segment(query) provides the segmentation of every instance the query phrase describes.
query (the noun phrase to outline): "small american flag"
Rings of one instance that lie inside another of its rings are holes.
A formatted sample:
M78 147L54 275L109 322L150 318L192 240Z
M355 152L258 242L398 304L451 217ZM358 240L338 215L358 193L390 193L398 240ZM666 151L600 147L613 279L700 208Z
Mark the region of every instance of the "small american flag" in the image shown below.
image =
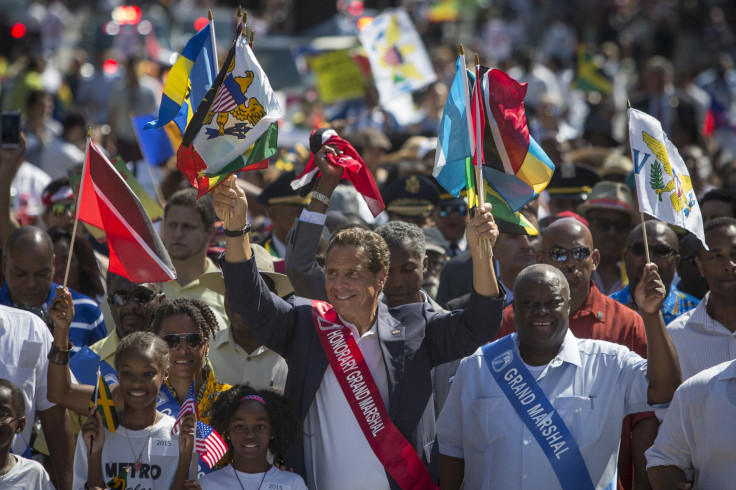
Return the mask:
M199 454L200 458L207 464L210 469L214 467L217 462L224 456L228 449L225 442L219 434L214 429L198 420L196 426L195 451Z
M194 383L193 381L187 393L184 403L182 404L174 425L170 434L175 435L179 433L183 419L187 414L191 413L195 414L195 418L197 415L197 405L194 392Z

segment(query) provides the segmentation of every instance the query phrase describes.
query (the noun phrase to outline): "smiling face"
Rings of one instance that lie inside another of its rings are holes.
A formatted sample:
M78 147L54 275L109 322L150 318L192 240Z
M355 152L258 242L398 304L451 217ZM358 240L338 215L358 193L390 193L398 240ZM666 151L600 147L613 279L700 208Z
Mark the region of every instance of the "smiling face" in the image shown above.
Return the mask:
M269 414L266 408L262 403L252 400L247 400L240 403L230 420L228 431L234 454L234 466L240 471L250 473L265 471L264 467L268 469L267 453L271 437L271 422Z
M117 363L117 372L119 380L119 389L123 397L125 409L139 410L156 404L160 387L168 375L168 370L162 370L160 363L155 357L153 349L130 350L122 354Z
M199 329L195 323L188 315L182 313L178 313L167 317L162 320L160 330L158 336L163 337L169 334L180 335L180 344L175 348L169 350L170 360L171 378L182 378L191 381L196 373L201 372L207 355L209 350L209 340L203 342L196 348L191 348L183 338L188 334L198 334L204 337L204 333Z
M356 325L365 322L367 318L372 318L376 310L378 302L378 296L386 280L386 270L381 270L376 273L369 271L364 248L345 245L335 245L329 252L326 261L326 286L328 301L345 320Z
M515 284L513 305L516 327L519 337L521 355L526 363L532 365L541 365L547 363L556 356L567 332L570 306L569 288L560 277L550 271L540 271L521 278Z

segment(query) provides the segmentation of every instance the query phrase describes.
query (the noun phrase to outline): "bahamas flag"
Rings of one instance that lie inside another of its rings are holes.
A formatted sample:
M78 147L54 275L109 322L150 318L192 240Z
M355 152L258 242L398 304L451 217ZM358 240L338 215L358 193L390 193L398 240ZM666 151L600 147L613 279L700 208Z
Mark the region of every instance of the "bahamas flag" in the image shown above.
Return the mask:
M91 408L95 407L100 414L104 425L110 432L115 432L119 424L114 403L108 386L102 375L98 367L97 382L94 393L89 405Z
M468 77L475 78L466 68L464 55L459 55L456 64L456 74L453 80L441 120L438 136L433 175L440 185L456 198L466 186L465 176L466 168L466 161L470 160L475 152L475 139L468 136L473 133L469 96L470 91Z
M212 21L191 38L170 71L165 83L159 111L158 119L147 122L145 129L159 128L174 120L183 134L192 116L194 111L204 97L214 81L218 68L214 38L214 29Z
M282 117L283 112L265 73L256 59L245 37L239 31L221 70L207 95L200 104L184 135L182 143L177 153L177 166L199 192L200 196L207 192L230 174L237 171L264 168L268 165L267 159L275 153L277 148L278 120Z
M500 70L481 67L478 83L481 88L487 127L483 141L485 161L482 172L483 177L504 200L513 212L517 211L546 188L553 174L555 168L553 163L529 133L523 101L527 90L527 84L520 84Z

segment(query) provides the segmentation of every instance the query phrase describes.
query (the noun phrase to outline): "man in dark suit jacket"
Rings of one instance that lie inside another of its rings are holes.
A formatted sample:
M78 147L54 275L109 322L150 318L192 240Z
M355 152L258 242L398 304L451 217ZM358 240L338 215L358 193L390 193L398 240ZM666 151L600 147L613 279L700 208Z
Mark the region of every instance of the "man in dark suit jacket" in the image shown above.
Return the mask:
M475 267L474 288L467 310L453 314L438 314L424 303L414 303L390 310L378 300L388 269L388 248L383 240L373 232L353 228L335 236L328 249L325 268L327 297L340 318L350 329L370 369L392 422L436 478L435 420L430 371L432 367L470 354L494 336L500 324L503 298L493 273L490 259L484 258L480 244L485 238L494 243L498 233L487 206L470 221L466 232ZM227 216L225 255L221 262L230 304L263 343L286 358L290 368L284 393L296 403L305 426L305 436L286 456L286 465L304 476L311 488L400 488L394 479L386 473L368 444L338 385L314 326L312 303L296 296L287 302L271 294L258 275L246 233L247 199L238 187L219 186L213 194L219 216ZM338 169L332 177L338 180L343 169Z

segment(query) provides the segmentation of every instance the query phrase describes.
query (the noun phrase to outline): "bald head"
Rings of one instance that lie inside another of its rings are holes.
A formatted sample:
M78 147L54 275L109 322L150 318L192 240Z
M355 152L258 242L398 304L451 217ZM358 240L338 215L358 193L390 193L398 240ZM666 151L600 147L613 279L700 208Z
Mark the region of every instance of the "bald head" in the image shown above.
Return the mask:
M582 241L585 247L593 248L593 240L590 230L578 220L574 218L562 218L551 223L545 230L543 237L543 247L546 251L550 247L555 246L556 242L563 240L574 239Z
M43 230L37 227L31 226L23 226L13 231L8 238L4 252L6 254L31 250L37 252L48 254L50 257L53 256L53 243L49 235Z
M514 283L513 287L514 297L521 293L528 284L536 282L539 278L543 278L561 289L565 299L570 299L570 290L568 282L564 275L559 269L547 264L535 264L527 267L519 273Z
M51 288L54 271L54 256L52 240L47 233L39 228L29 226L17 229L9 236L3 258L3 270L11 299L15 304L29 306L35 308L42 306L48 297Z
M676 233L665 223L658 220L649 220L645 222L646 231L648 236L656 235L661 237L662 242L665 243L676 251L679 251L679 243ZM643 241L643 227L640 222L630 233L626 243L627 247L638 241Z

